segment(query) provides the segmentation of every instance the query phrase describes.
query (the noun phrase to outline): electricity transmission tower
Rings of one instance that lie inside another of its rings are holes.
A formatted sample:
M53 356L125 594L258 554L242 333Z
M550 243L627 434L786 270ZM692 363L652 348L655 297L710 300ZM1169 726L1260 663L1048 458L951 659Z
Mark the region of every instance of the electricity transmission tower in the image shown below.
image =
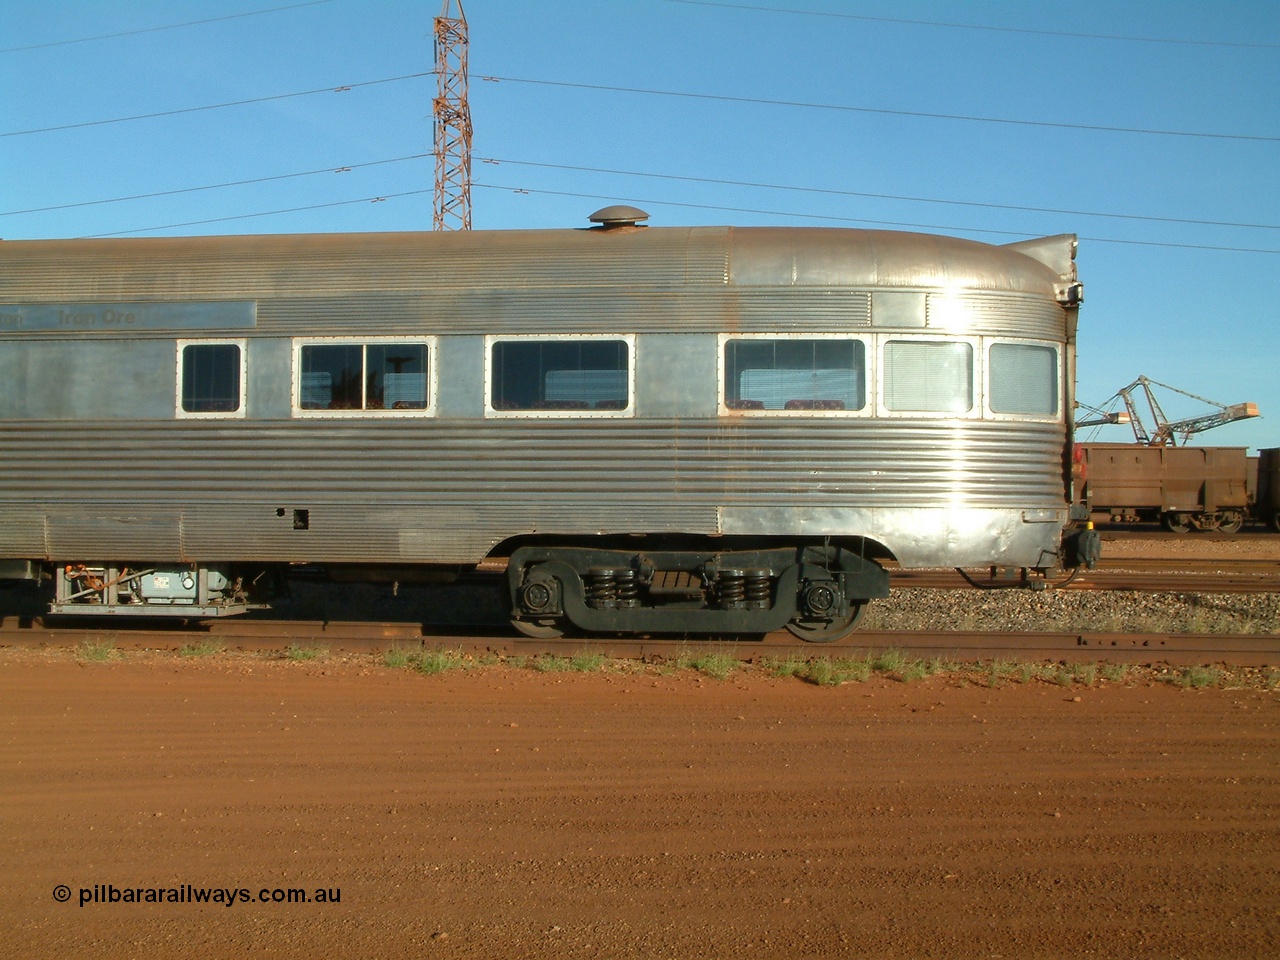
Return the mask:
M436 164L433 223L433 230L471 230L471 155L472 131L468 100L468 29L461 0L457 1L458 17L450 16L453 0L444 0L441 15L434 20L435 44L435 65L438 83L437 95L433 103L434 131L434 152Z

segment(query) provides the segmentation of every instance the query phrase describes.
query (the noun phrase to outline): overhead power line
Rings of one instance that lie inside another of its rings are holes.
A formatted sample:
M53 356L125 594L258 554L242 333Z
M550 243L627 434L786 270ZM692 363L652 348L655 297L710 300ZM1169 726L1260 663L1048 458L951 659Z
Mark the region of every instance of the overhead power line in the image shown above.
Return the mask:
M576 82L484 75L482 79L491 82L500 82L722 102L946 120L1114 133L1253 142L1280 143L1280 136L1272 136L1167 130L925 112L800 101L793 101L581 83ZM137 115L14 131L0 132L0 138L38 134L178 115L328 93L339 93L359 88L436 76L436 70L399 76L229 102L203 105Z
M882 17L835 12L759 6L710 0L668 0L672 2L690 5L841 19L919 26L1068 38L1193 46L1279 49L1280 44L1250 42L1168 38L1077 32L1062 30L1047 30L937 21Z
M221 103L196 106L123 117L90 121L17 131L0 132L0 137L11 137L45 133L179 115L225 108L249 105L326 93L343 93L354 89L421 78L435 75L434 70L420 73L322 88Z
M184 227L199 226L258 218L262 217L371 203L380 203L390 200L433 193L433 188L423 189L347 200L277 209L273 210L174 223L86 236L81 239L91 239L115 237Z
M532 194L705 210L783 217L794 220L807 220L868 225L876 227L900 227L957 233L978 234L1025 238L1035 236L1024 232L1006 231L958 226L882 220L802 213L764 209L670 201L658 199L547 190L477 182L473 182L473 187L527 195ZM92 235L88 239L129 235L194 226L200 226L369 203L378 203L390 200L423 195L434 191L423 189L353 199L145 227ZM1280 249L1249 248L1081 236L1081 240L1092 242L1222 252L1280 255Z
M320 5L331 2L331 0L307 0L309 1L261 10L191 21L93 36L4 48L0 48L0 54L28 51L119 38L209 24Z
M481 79L493 82L506 82L610 92L618 92L665 97L846 112L853 112L970 122L1156 136L1263 142L1280 142L1280 136L1215 133L1031 120L913 111L799 101L792 101L606 85L485 75Z
M927 197L702 177L477 156L479 163L641 178L719 186L741 187L779 191L977 208L1169 224L1269 230L1280 230L1280 224L1267 224L1103 212ZM430 159L433 154L414 154L408 156L347 164L310 170L110 198L106 198L0 212L0 217L50 212L163 197L337 173L410 161Z
M9 216L48 212L179 195L234 187L260 184L323 174L346 173L358 169L415 160L430 159L432 154L417 154L403 157L349 164L312 170L181 188L127 196L69 203L9 211L0 211L0 216Z
M755 208L734 207L671 201L651 198L623 197L525 188L474 182L475 187L504 190L511 193L559 196L627 203L678 207L682 208L785 217L791 219L805 219L844 223L866 224L878 227L905 227L953 233L971 233L1030 238L1036 236L1029 233L958 226L845 217L827 214L811 214ZM1152 241L1144 241L1082 236L1078 239L1092 242L1212 251L1280 255L1280 249L1251 248Z
M657 179L725 186L744 187L782 191L875 199L939 204L1001 210L1130 220L1146 222L1256 229L1280 230L1280 224L1265 224L1100 212L924 197L744 181L612 169L489 158L478 158L482 163L511 165Z

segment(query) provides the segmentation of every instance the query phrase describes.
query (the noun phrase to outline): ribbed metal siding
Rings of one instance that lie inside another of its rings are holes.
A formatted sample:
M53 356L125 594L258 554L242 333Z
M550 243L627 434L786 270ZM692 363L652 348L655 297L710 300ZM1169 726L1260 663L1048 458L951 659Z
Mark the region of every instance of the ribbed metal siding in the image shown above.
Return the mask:
M53 559L81 558L117 530L122 550L133 551L143 535L193 557L382 561L397 557L454 562L480 559L481 545L524 532L583 533L674 530L714 534L718 507L1049 508L1062 506L1061 425L967 422L940 424L879 421L744 421L564 423L252 423L216 427L150 423L8 426L0 435L0 516L32 518L27 490L40 490ZM0 556L28 555L33 532L11 529ZM292 509L312 510L310 531L292 530ZM80 550L74 532L78 517L86 521Z
M667 228L611 231L550 231L0 242L0 303L141 302L248 300L258 303L259 335L291 336L359 332L546 332L599 330L620 322L630 333L669 330L761 330L805 325L834 330L870 324L870 290L930 290L930 327L1037 337L1063 325L1062 309L1053 301L1055 276L1042 264L1010 250L949 238L877 231L750 228ZM113 335L109 332L45 331L44 336ZM163 337L164 331L147 330L141 336Z

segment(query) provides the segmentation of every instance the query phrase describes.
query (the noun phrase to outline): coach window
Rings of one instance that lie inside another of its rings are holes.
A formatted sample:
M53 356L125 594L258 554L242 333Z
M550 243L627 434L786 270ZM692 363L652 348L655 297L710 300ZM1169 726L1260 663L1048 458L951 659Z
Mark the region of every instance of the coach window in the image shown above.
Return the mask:
M430 354L432 345L426 341L363 341L326 340L295 343L295 409L302 415L358 414L367 415L422 415L430 412L432 400Z
M598 416L630 416L632 411L634 338L584 335L571 338L487 338L486 378L489 415L561 417Z
M244 417L245 353L243 341L205 341L201 342L179 341L178 346L178 381L177 412L180 417Z
M1052 418L1057 416L1059 409L1058 364L1058 350L1050 345L1023 343L992 343L989 355L989 400L992 413Z
M722 337L723 375L721 379L723 408L730 411L796 413L859 411L866 406L866 377L865 344L859 339L806 337L798 338L755 337Z
M884 406L889 412L968 414L974 407L973 345L964 341L937 341L910 339L897 339L885 341L882 378Z

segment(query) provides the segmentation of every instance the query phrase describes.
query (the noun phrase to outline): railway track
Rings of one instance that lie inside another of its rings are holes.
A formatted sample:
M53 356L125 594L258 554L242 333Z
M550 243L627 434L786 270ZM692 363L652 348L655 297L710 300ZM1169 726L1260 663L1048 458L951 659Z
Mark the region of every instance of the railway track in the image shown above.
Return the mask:
M1087 590L1120 590L1154 592L1237 593L1280 592L1280 561L1268 559L1236 559L1182 558L1172 559L1104 558L1096 569L1085 571L1068 581L1052 585L1056 589ZM967 589L973 585L955 570L910 570L890 569L891 584L895 587L917 587L939 589ZM967 571L974 581L996 588L1019 586L1016 577L988 579L989 571Z
M724 652L743 660L857 657L892 649L914 658L937 657L964 661L1006 659L1042 661L1194 664L1221 663L1236 666L1280 665L1280 634L1217 634L955 631L862 631L834 644L801 643L784 631L759 637L710 639L587 637L535 640L488 630L444 632L409 623L282 621L197 622L181 629L124 626L119 622L63 627L10 618L0 621L0 646L73 649L83 644L110 644L118 650L180 650L211 639L231 651L268 653L311 647L331 653L375 653L391 649L412 650L448 649L471 655L526 656L551 655L566 656L589 651L620 659L677 658L695 652Z

